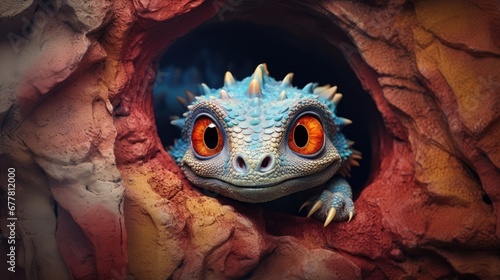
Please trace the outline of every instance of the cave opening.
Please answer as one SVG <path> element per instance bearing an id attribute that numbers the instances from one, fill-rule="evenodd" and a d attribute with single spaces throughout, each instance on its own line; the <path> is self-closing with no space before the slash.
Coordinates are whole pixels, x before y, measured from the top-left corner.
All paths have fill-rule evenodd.
<path id="1" fill-rule="evenodd" d="M 353 124 L 344 128 L 342 133 L 355 142 L 354 148 L 364 153 L 361 165 L 352 169 L 351 176 L 348 180 L 353 189 L 354 199 L 358 197 L 361 191 L 369 182 L 373 173 L 378 167 L 380 160 L 372 158 L 378 154 L 381 122 L 382 118 L 369 94 L 366 92 L 341 51 L 330 43 L 313 34 L 292 32 L 282 28 L 258 24 L 248 21 L 225 21 L 223 22 L 209 22 L 193 30 L 175 41 L 166 51 L 160 60 L 154 91 L 154 100 L 155 116 L 158 133 L 163 145 L 167 148 L 173 144 L 174 139 L 180 137 L 180 130 L 170 124 L 171 116 L 180 116 L 186 109 L 177 102 L 177 96 L 185 97 L 185 89 L 199 95 L 202 91 L 200 83 L 205 83 L 211 88 L 220 88 L 223 84 L 224 72 L 231 71 L 235 78 L 240 80 L 252 74 L 256 66 L 261 63 L 266 63 L 271 76 L 280 81 L 289 71 L 294 73 L 293 85 L 301 88 L 310 82 L 316 82 L 320 85 L 338 85 L 338 91 L 344 95 L 337 112 L 338 115 L 352 120 Z M 286 200 L 271 203 L 271 207 L 291 213 L 297 213 L 296 203 Z"/>

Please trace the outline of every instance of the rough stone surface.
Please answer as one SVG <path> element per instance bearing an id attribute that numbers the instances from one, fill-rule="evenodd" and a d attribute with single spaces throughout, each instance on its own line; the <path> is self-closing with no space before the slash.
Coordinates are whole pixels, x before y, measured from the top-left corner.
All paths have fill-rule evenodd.
<path id="1" fill-rule="evenodd" d="M 179 1 L 174 5 L 167 1 L 95 1 L 6 2 L 0 10 L 0 128 L 0 186 L 6 190 L 7 167 L 16 167 L 17 272 L 5 275 L 6 238 L 0 241 L 2 279 L 96 279 L 194 279 L 282 278 L 321 279 L 442 278 L 476 276 L 482 279 L 500 278 L 500 261 L 497 253 L 500 249 L 500 151 L 499 147 L 500 131 L 500 5 L 496 0 L 473 1 L 255 1 Z M 343 52 L 380 112 L 384 123 L 378 127 L 377 157 L 370 182 L 356 201 L 357 216 L 352 222 L 335 224 L 326 229 L 318 222 L 207 196 L 191 186 L 163 148 L 156 134 L 151 93 L 157 59 L 174 40 L 209 19 L 220 20 L 245 19 L 305 33 L 312 32 Z M 6 191 L 1 196 L 2 233 L 6 235 Z"/>

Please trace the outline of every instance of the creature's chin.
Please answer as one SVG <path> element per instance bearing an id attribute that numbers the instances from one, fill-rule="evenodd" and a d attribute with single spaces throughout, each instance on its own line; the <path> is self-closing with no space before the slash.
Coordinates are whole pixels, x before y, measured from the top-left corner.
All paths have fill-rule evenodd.
<path id="1" fill-rule="evenodd" d="M 186 177 L 195 185 L 199 187 L 224 196 L 240 201 L 254 203 L 261 203 L 277 199 L 291 194 L 318 186 L 327 182 L 336 173 L 339 168 L 339 162 L 334 162 L 322 170 L 316 173 L 304 176 L 289 179 L 271 184 L 247 186 L 238 185 L 215 178 L 199 176 L 187 165 L 183 165 L 182 169 Z"/>

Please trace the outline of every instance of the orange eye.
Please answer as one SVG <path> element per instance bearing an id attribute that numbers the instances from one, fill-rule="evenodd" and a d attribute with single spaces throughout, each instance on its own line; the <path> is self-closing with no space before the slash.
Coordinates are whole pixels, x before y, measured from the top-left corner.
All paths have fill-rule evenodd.
<path id="1" fill-rule="evenodd" d="M 306 155 L 312 155 L 316 153 L 323 147 L 324 141 L 324 131 L 321 123 L 315 116 L 311 115 L 303 115 L 295 122 L 289 135 L 288 144 L 291 150 L 299 154 Z"/>
<path id="2" fill-rule="evenodd" d="M 224 143 L 223 137 L 221 131 L 215 122 L 210 118 L 205 116 L 201 116 L 195 121 L 192 132 L 191 138 L 193 147 L 197 154 L 204 157 L 208 157 L 213 156 L 217 154 L 222 150 Z"/>

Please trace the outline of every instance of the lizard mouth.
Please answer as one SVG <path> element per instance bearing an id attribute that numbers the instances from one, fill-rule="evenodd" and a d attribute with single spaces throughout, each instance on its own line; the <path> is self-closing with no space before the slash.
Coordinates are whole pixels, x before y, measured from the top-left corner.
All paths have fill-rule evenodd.
<path id="1" fill-rule="evenodd" d="M 241 201 L 253 203 L 259 203 L 271 201 L 288 195 L 318 186 L 328 181 L 335 173 L 339 167 L 339 161 L 334 161 L 322 170 L 315 173 L 303 176 L 291 178 L 274 183 L 267 184 L 251 185 L 236 184 L 217 178 L 200 176 L 193 171 L 188 165 L 183 165 L 182 169 L 187 178 L 195 185 L 208 191 Z"/>

